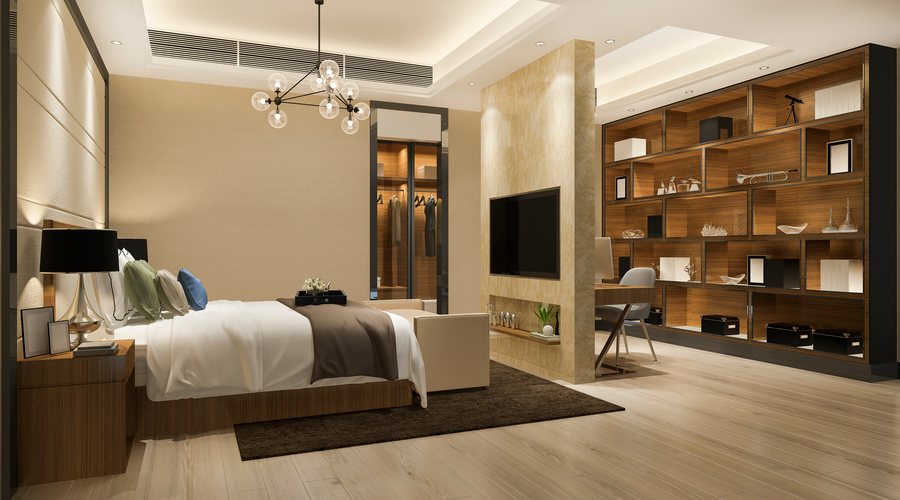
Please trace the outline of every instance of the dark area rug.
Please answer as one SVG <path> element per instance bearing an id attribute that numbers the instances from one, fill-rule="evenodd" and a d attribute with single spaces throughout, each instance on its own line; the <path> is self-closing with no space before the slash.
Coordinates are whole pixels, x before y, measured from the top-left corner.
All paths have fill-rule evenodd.
<path id="1" fill-rule="evenodd" d="M 250 460 L 460 432 L 619 411 L 624 408 L 512 368 L 491 360 L 491 386 L 483 388 L 428 393 L 428 408 L 421 408 L 418 397 L 414 396 L 413 406 L 235 425 L 234 428 L 242 460 Z"/>

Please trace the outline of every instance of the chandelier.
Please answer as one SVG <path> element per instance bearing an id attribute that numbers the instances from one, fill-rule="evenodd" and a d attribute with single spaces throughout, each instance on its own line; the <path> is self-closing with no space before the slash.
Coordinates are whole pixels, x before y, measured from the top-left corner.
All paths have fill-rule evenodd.
<path id="1" fill-rule="evenodd" d="M 278 73 L 272 74 L 268 80 L 269 89 L 275 92 L 274 100 L 265 92 L 256 92 L 251 99 L 252 106 L 259 111 L 265 111 L 274 103 L 277 107 L 268 114 L 268 123 L 276 129 L 283 128 L 287 123 L 287 114 L 279 107 L 284 104 L 318 106 L 321 115 L 328 119 L 336 118 L 345 109 L 348 114 L 343 120 L 341 126 L 343 131 L 348 134 L 355 134 L 360 128 L 359 121 L 367 119 L 370 114 L 370 107 L 364 103 L 352 103 L 359 95 L 359 87 L 354 83 L 343 79 L 340 75 L 340 66 L 333 60 L 321 60 L 321 10 L 324 0 L 314 0 L 318 7 L 318 40 L 317 63 L 308 73 L 286 90 L 288 82 L 284 76 Z M 312 92 L 291 97 L 284 97 L 312 74 L 309 83 Z M 326 97 L 318 104 L 296 102 L 293 100 L 325 92 Z"/>

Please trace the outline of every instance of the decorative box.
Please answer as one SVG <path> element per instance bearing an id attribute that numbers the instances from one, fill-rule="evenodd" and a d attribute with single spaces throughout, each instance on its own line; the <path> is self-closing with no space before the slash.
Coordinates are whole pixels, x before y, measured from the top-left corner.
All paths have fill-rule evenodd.
<path id="1" fill-rule="evenodd" d="M 646 139 L 634 138 L 631 138 L 620 141 L 614 143 L 614 161 L 618 161 L 646 155 Z"/>
<path id="2" fill-rule="evenodd" d="M 821 90 L 815 92 L 815 119 L 818 119 L 850 112 L 861 110 L 861 81 L 858 80 L 841 85 Z"/>
<path id="3" fill-rule="evenodd" d="M 647 216 L 647 238 L 663 238 L 663 230 L 662 215 L 653 215 L 651 216 Z"/>
<path id="4" fill-rule="evenodd" d="M 648 318 L 644 321 L 647 324 L 662 326 L 662 310 L 659 308 L 651 308 Z"/>
<path id="5" fill-rule="evenodd" d="M 437 178 L 437 166 L 420 166 L 416 168 L 416 173 L 415 178 L 420 179 L 429 179 L 433 180 Z"/>
<path id="6" fill-rule="evenodd" d="M 764 285 L 767 287 L 777 288 L 796 289 L 800 289 L 800 264 L 799 259 L 766 259 L 764 265 Z"/>
<path id="7" fill-rule="evenodd" d="M 771 323 L 766 325 L 767 333 L 767 342 L 769 343 L 796 347 L 803 346 L 809 346 L 813 344 L 813 331 L 812 326 L 788 323 Z"/>
<path id="8" fill-rule="evenodd" d="M 723 117 L 719 116 L 699 121 L 699 129 L 700 143 L 703 143 L 733 137 L 733 119 L 729 117 Z"/>
<path id="9" fill-rule="evenodd" d="M 618 258 L 619 272 L 619 278 L 623 277 L 631 268 L 630 263 L 630 257 L 625 256 L 621 256 Z"/>
<path id="10" fill-rule="evenodd" d="M 330 304 L 347 305 L 347 295 L 341 290 L 331 290 L 325 291 L 317 295 L 308 295 L 307 290 L 299 290 L 295 297 L 295 306 Z"/>
<path id="11" fill-rule="evenodd" d="M 864 337 L 862 333 L 858 332 L 847 332 L 843 330 L 827 329 L 822 330 L 815 330 L 813 333 L 813 350 L 844 355 L 863 354 L 864 350 Z"/>
<path id="12" fill-rule="evenodd" d="M 384 163 L 378 161 L 377 166 L 377 176 L 380 177 L 384 177 Z"/>
<path id="13" fill-rule="evenodd" d="M 863 293 L 863 260 L 824 259 L 820 261 L 821 282 L 820 289 L 830 291 Z"/>
<path id="14" fill-rule="evenodd" d="M 735 335 L 739 333 L 739 318 L 732 316 L 716 315 L 701 315 L 701 332 L 706 333 L 722 335 Z"/>

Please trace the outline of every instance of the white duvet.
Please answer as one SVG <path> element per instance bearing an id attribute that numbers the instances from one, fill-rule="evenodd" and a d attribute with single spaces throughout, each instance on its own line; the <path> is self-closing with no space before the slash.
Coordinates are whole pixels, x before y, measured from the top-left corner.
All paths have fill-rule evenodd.
<path id="1" fill-rule="evenodd" d="M 192 311 L 184 316 L 126 328 L 146 328 L 148 376 L 147 395 L 152 401 L 160 401 L 239 394 L 251 392 L 301 389 L 312 386 L 337 385 L 378 381 L 384 379 L 362 376 L 326 379 L 310 384 L 314 355 L 311 325 L 307 318 L 277 302 L 213 301 L 202 311 Z M 427 404 L 424 365 L 419 347 L 409 322 L 401 317 L 389 313 L 392 319 L 396 338 L 399 378 L 411 380 L 420 396 L 423 409 Z"/>

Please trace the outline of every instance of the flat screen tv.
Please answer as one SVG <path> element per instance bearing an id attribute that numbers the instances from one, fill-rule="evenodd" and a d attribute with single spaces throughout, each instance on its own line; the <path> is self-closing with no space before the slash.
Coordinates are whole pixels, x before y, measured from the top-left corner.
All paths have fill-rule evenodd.
<path id="1" fill-rule="evenodd" d="M 560 244 L 559 187 L 535 192 L 490 200 L 490 274 L 556 279 L 560 279 Z"/>

